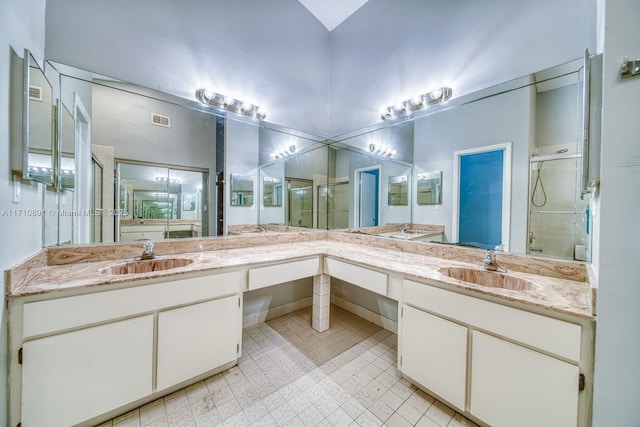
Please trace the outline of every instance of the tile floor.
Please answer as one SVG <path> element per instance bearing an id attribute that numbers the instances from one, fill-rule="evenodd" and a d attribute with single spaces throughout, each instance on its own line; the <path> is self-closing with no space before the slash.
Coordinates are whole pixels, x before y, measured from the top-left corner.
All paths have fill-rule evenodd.
<path id="1" fill-rule="evenodd" d="M 384 426 L 468 427 L 476 425 L 402 379 L 395 366 L 397 357 L 397 336 L 339 307 L 331 305 L 331 329 L 320 334 L 311 328 L 311 308 L 309 307 L 243 330 L 243 355 L 238 364 L 229 370 L 139 408 L 101 425 L 101 427 L 194 426 Z"/>

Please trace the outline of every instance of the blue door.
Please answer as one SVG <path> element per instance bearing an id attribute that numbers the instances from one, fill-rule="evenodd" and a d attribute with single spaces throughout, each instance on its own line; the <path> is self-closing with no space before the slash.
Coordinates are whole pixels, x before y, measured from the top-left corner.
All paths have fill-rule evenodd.
<path id="1" fill-rule="evenodd" d="M 498 150 L 460 156 L 459 224 L 459 242 L 487 249 L 492 249 L 502 244 L 503 175 L 504 150 Z"/>
<path id="2" fill-rule="evenodd" d="M 360 215 L 359 221 L 360 221 L 359 227 L 369 227 L 378 225 L 378 213 L 379 197 L 378 193 L 379 179 L 379 172 L 376 168 L 375 170 L 364 171 L 360 173 L 360 205 L 359 209 Z"/>

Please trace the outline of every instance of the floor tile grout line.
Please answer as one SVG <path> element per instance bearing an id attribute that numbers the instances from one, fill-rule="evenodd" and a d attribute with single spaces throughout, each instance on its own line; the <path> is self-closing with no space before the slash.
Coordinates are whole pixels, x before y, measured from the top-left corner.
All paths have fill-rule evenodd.
<path id="1" fill-rule="evenodd" d="M 235 419 L 252 425 L 266 417 L 274 418 L 273 412 L 286 404 L 294 413 L 290 420 L 300 419 L 300 414 L 312 407 L 322 415 L 320 422 L 330 422 L 329 416 L 335 414 L 348 416 L 356 426 L 357 420 L 366 414 L 377 419 L 380 425 L 396 416 L 411 424 L 399 411 L 406 403 L 420 414 L 418 421 L 425 417 L 438 424 L 438 421 L 426 415 L 437 402 L 448 410 L 446 424 L 450 426 L 459 415 L 470 427 L 475 425 L 442 403 L 402 379 L 395 367 L 397 356 L 397 335 L 332 304 L 332 320 L 338 325 L 322 335 L 310 328 L 311 309 L 307 307 L 274 319 L 243 329 L 243 336 L 258 346 L 251 351 L 244 351 L 236 366 L 224 372 L 201 381 L 202 387 L 213 404 L 213 410 L 218 411 L 220 426 Z M 267 383 L 283 400 L 271 410 L 263 401 L 269 394 L 262 396 L 256 392 L 257 399 L 243 406 L 239 396 L 246 391 L 255 391 L 255 387 L 241 365 L 253 364 L 255 371 L 266 378 Z M 280 391 L 290 387 L 300 388 L 294 384 L 303 377 L 312 382 L 313 386 L 319 388 L 320 397 L 298 412 L 289 405 L 292 399 L 284 396 Z M 239 408 L 225 418 L 220 415 L 218 409 L 224 402 L 216 402 L 215 394 L 208 382 L 214 378 L 223 381 Z M 166 423 L 170 426 L 170 420 L 166 405 L 166 398 L 183 393 L 193 426 L 197 417 L 195 403 L 189 397 L 189 391 L 195 391 L 199 382 L 157 400 L 161 401 Z M 266 356 L 280 371 L 279 363 L 299 373 L 289 375 L 284 379 L 270 378 L 264 373 L 270 371 L 260 364 Z M 344 389 L 344 384 L 331 376 L 341 370 L 346 377 L 345 381 L 359 375 L 367 381 L 352 392 Z M 351 401 L 357 402 L 364 410 L 356 409 L 358 413 L 354 418 L 342 408 L 347 404 L 332 397 L 331 390 L 338 390 Z M 116 427 L 124 426 L 124 421 L 136 418 L 138 425 L 142 425 L 141 408 L 154 406 L 151 402 L 130 412 L 138 411 L 129 417 L 123 415 L 116 418 L 123 421 L 116 424 L 113 420 L 104 424 Z M 366 406 L 355 397 L 376 381 L 372 387 L 379 387 L 378 395 Z M 259 402 L 267 409 L 267 413 L 254 422 L 250 422 L 245 410 Z M 392 412 L 385 420 L 380 420 L 370 409 L 378 402 L 387 406 Z M 394 409 L 383 400 L 383 396 L 390 392 L 402 402 Z M 323 399 L 331 401 L 329 414 L 322 413 L 316 404 Z M 415 395 L 427 403 L 425 410 L 415 407 L 410 400 Z M 321 357 L 313 357 L 313 347 L 322 346 Z M 391 385 L 381 382 L 383 375 L 388 375 L 394 379 Z M 401 395 L 393 387 L 405 387 L 406 396 Z M 312 346 L 300 346 L 306 341 L 314 341 Z M 337 345 L 346 340 L 354 340 L 352 344 Z M 353 355 L 348 353 L 357 348 L 361 354 Z M 238 375 L 242 377 L 232 383 L 232 375 Z"/>

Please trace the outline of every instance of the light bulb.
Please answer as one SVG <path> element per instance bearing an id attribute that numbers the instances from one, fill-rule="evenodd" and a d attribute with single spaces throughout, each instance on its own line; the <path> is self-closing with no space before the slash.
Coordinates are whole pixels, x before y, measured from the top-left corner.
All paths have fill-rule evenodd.
<path id="1" fill-rule="evenodd" d="M 430 92 L 429 95 L 431 99 L 436 100 L 440 99 L 442 96 L 442 92 L 443 94 L 441 87 Z"/>

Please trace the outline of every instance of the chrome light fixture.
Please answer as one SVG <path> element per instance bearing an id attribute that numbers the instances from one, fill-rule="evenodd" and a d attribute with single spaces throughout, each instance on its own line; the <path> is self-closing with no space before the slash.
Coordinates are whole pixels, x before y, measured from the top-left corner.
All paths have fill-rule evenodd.
<path id="1" fill-rule="evenodd" d="M 388 107 L 382 112 L 381 117 L 384 120 L 393 120 L 401 116 L 410 114 L 416 111 L 425 109 L 434 105 L 444 103 L 450 99 L 452 95 L 452 89 L 448 87 L 441 87 L 425 94 L 416 96 L 410 99 L 400 102 Z"/>
<path id="2" fill-rule="evenodd" d="M 392 157 L 396 154 L 396 150 L 392 149 L 392 148 L 379 145 L 372 143 L 370 143 L 368 147 L 369 151 L 373 154 L 383 157 Z"/>
<path id="3" fill-rule="evenodd" d="M 195 94 L 196 98 L 203 104 L 212 106 L 243 115 L 261 120 L 265 118 L 266 114 L 259 106 L 235 99 L 229 96 L 225 95 L 205 89 L 198 89 Z"/>
<path id="4" fill-rule="evenodd" d="M 277 159 L 285 158 L 291 156 L 295 154 L 297 150 L 297 148 L 295 144 L 291 144 L 290 146 L 277 152 L 272 153 L 272 158 Z"/>
<path id="5" fill-rule="evenodd" d="M 165 176 L 156 176 L 155 179 L 158 182 L 163 183 L 176 184 L 180 184 L 181 182 L 181 180 L 177 178 L 173 179 L 170 179 Z"/>

